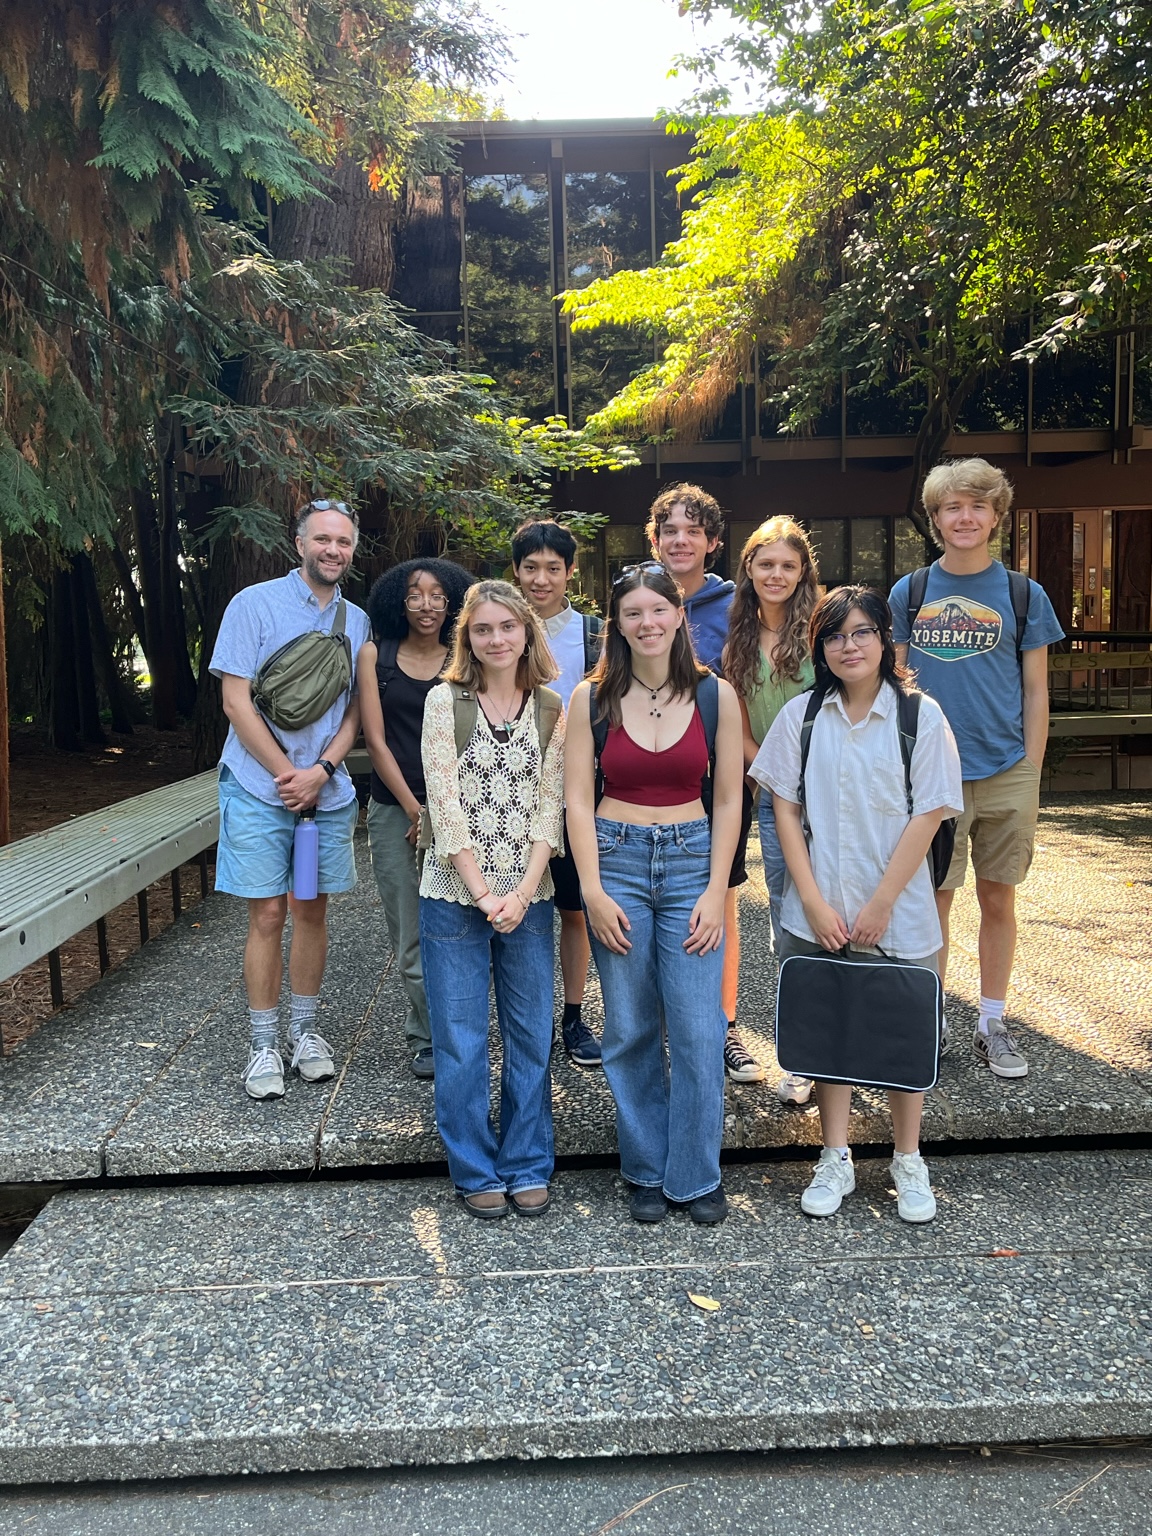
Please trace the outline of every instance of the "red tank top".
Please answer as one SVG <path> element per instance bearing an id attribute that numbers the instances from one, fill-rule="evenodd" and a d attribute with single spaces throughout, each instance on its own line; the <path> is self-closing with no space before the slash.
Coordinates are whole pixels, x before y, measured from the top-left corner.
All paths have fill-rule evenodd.
<path id="1" fill-rule="evenodd" d="M 708 749 L 703 723 L 697 706 L 683 736 L 672 746 L 659 751 L 651 751 L 636 744 L 622 726 L 610 727 L 600 762 L 604 783 L 604 795 L 628 804 L 656 807 L 683 805 L 700 798 L 702 781 L 708 769 Z"/>

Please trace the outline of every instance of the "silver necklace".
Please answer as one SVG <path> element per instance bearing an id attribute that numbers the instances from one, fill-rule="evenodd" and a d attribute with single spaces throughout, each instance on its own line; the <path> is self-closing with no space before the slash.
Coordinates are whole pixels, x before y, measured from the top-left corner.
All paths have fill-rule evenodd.
<path id="1" fill-rule="evenodd" d="M 502 717 L 499 724 L 495 721 L 491 721 L 494 730 L 502 730 L 505 734 L 510 734 L 516 723 L 516 718 L 509 719 L 507 715 L 514 702 L 522 690 L 516 689 L 507 706 L 501 709 L 490 695 L 484 695 L 498 711 Z"/>

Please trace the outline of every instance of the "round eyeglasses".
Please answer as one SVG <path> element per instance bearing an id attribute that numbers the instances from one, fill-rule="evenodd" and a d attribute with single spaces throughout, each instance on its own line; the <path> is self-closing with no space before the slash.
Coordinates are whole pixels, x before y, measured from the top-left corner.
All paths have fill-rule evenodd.
<path id="1" fill-rule="evenodd" d="M 823 644 L 826 650 L 837 651 L 843 650 L 850 641 L 856 647 L 861 649 L 871 642 L 873 637 L 878 637 L 880 633 L 879 629 L 873 626 L 855 628 L 851 633 L 834 633 L 823 636 Z"/>

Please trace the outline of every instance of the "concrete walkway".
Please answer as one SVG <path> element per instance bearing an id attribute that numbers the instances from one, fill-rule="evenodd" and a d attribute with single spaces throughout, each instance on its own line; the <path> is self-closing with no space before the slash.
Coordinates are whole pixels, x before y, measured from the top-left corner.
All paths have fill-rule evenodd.
<path id="1" fill-rule="evenodd" d="M 404 1053 L 402 992 L 392 969 L 379 905 L 361 844 L 361 887 L 332 903 L 332 943 L 319 1027 L 336 1048 L 339 1070 L 335 1083 L 312 1088 L 292 1080 L 285 1101 L 255 1105 L 242 1092 L 238 1074 L 246 1055 L 246 1025 L 240 976 L 244 906 L 228 897 L 211 897 L 0 1063 L 0 1183 L 390 1167 L 441 1160 L 430 1087 L 411 1078 Z M 1021 946 L 1010 1008 L 1031 1065 L 1030 1077 L 1014 1084 L 994 1080 L 972 1057 L 968 1045 L 978 993 L 972 887 L 957 900 L 949 1010 L 956 1043 L 926 1109 L 924 1141 L 933 1144 L 1042 1136 L 1149 1133 L 1152 1126 L 1152 808 L 1146 796 L 1068 796 L 1044 809 L 1036 865 L 1020 894 Z M 770 1040 L 774 993 L 762 880 L 756 860 L 742 899 L 743 962 L 740 1025 L 746 1041 L 770 1069 L 768 1083 L 730 1089 L 724 1141 L 729 1148 L 808 1146 L 819 1140 L 815 1111 L 783 1110 L 771 1090 L 776 1071 Z M 600 1073 L 575 1070 L 558 1051 L 553 1061 L 557 1154 L 611 1156 L 615 1143 L 611 1100 Z M 852 1133 L 855 1142 L 885 1143 L 890 1135 L 879 1095 L 858 1094 Z M 601 1003 L 593 976 L 587 1014 L 598 1027 Z"/>

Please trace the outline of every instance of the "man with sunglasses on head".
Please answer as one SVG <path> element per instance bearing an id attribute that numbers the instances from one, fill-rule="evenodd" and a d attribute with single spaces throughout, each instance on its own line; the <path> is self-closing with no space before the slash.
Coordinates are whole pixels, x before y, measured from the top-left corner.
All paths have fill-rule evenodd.
<path id="1" fill-rule="evenodd" d="M 220 824 L 215 887 L 247 899 L 250 919 L 243 963 L 251 1037 L 248 1061 L 241 1078 L 252 1099 L 280 1098 L 284 1092 L 284 1063 L 280 1051 L 279 1017 L 283 929 L 290 909 L 293 921 L 289 960 L 291 1065 L 305 1082 L 321 1082 L 335 1075 L 332 1050 L 317 1030 L 317 1005 L 327 952 L 326 897 L 355 887 L 353 836 L 358 814 L 355 789 L 342 761 L 360 731 L 354 669 L 347 688 L 314 722 L 292 731 L 272 727 L 254 704 L 252 686 L 262 666 L 288 643 L 312 632 L 329 634 L 340 613 L 353 659 L 370 636 L 367 615 L 342 599 L 339 584 L 351 565 L 359 535 L 356 516 L 343 502 L 317 499 L 297 513 L 295 545 L 302 564 L 288 575 L 245 588 L 232 598 L 223 616 L 209 668 L 220 681 L 229 730 L 220 762 Z M 310 901 L 291 897 L 294 835 L 298 817 L 313 812 L 318 830 L 318 895 Z"/>

